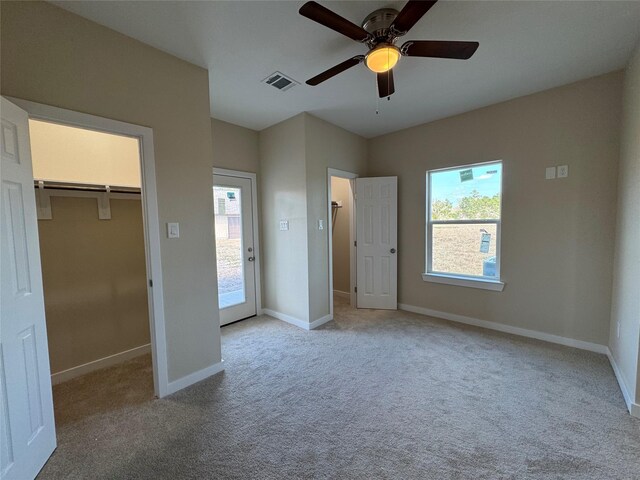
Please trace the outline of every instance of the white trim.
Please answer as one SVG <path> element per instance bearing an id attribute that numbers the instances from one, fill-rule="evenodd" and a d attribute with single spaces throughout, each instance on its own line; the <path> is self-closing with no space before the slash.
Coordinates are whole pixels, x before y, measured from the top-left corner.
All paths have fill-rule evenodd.
<path id="1" fill-rule="evenodd" d="M 333 320 L 333 316 L 334 315 L 330 314 L 322 317 L 314 321 L 309 324 L 309 330 L 311 330 L 315 329 L 324 324 L 332 320 Z"/>
<path id="2" fill-rule="evenodd" d="M 633 398 L 631 395 L 622 375 L 622 373 L 618 366 L 612 353 L 608 347 L 606 354 L 613 370 L 621 391 L 627 408 L 629 412 L 632 416 L 640 418 L 640 405 L 633 402 Z"/>
<path id="3" fill-rule="evenodd" d="M 501 278 L 501 234 L 502 210 L 504 183 L 504 163 L 502 159 L 494 160 L 465 165 L 446 167 L 426 171 L 425 192 L 426 207 L 425 218 L 425 267 L 426 273 L 423 274 L 423 281 L 432 281 L 425 278 L 425 275 L 437 274 L 441 272 L 433 272 L 432 265 L 432 228 L 434 223 L 447 224 L 447 223 L 458 224 L 496 223 L 496 269 L 497 277 Z M 476 167 L 490 164 L 500 164 L 501 171 L 500 198 L 500 219 L 437 221 L 431 220 L 431 173 L 468 168 L 476 168 Z M 492 290 L 497 291 L 502 291 L 504 284 L 502 284 L 502 288 L 488 288 L 469 283 L 465 284 L 452 282 L 440 281 L 436 279 L 434 282 L 455 285 Z M 444 274 L 455 278 L 455 275 Z"/>
<path id="4" fill-rule="evenodd" d="M 170 382 L 167 386 L 167 396 L 199 382 L 205 379 L 223 371 L 224 369 L 224 360 L 185 376 L 177 380 Z"/>
<path id="5" fill-rule="evenodd" d="M 355 188 L 354 180 L 358 178 L 358 174 L 342 170 L 331 168 L 327 168 L 327 192 L 328 218 L 327 222 L 328 226 L 327 230 L 329 279 L 328 289 L 329 295 L 329 314 L 333 319 L 334 309 L 334 302 L 331 292 L 334 292 L 333 285 L 333 248 L 332 243 L 333 229 L 331 200 L 332 194 L 331 181 L 332 177 L 343 178 L 349 180 L 350 186 L 349 207 L 350 205 L 350 236 L 349 240 L 350 244 L 350 288 L 349 297 L 351 306 L 356 307 L 356 297 L 355 293 L 356 277 L 356 251 L 355 242 L 356 238 L 355 213 Z"/>
<path id="6" fill-rule="evenodd" d="M 259 230 L 260 232 L 259 221 L 257 181 L 257 173 L 232 170 L 215 167 L 213 169 L 213 175 L 221 175 L 248 179 L 251 180 L 253 231 L 255 267 L 256 314 L 260 316 L 263 312 L 262 305 L 261 274 L 261 256 Z"/>
<path id="7" fill-rule="evenodd" d="M 458 286 L 497 291 L 503 291 L 505 283 L 499 281 L 480 278 L 474 278 L 432 273 L 423 273 L 422 276 L 423 281 Z"/>
<path id="8" fill-rule="evenodd" d="M 351 297 L 350 293 L 348 292 L 337 290 L 333 290 L 333 295 L 338 297 L 343 298 L 350 299 Z"/>
<path id="9" fill-rule="evenodd" d="M 51 384 L 55 385 L 86 374 L 98 370 L 122 363 L 126 361 L 151 352 L 151 345 L 147 344 L 108 356 L 58 372 L 51 375 Z"/>
<path id="10" fill-rule="evenodd" d="M 303 329 L 306 330 L 310 330 L 310 324 L 306 321 L 277 311 L 266 308 L 263 309 L 263 314 L 285 322 Z"/>
<path id="11" fill-rule="evenodd" d="M 439 318 L 451 321 L 498 331 L 515 335 L 536 339 L 566 346 L 590 351 L 602 354 L 606 354 L 608 350 L 607 346 L 546 333 L 512 326 L 500 323 L 477 319 L 476 318 L 455 314 L 404 304 L 398 304 L 399 309 L 428 316 Z"/>
<path id="12" fill-rule="evenodd" d="M 274 310 L 268 309 L 263 309 L 263 313 L 274 318 L 285 322 L 300 328 L 307 331 L 312 330 L 332 320 L 333 320 L 333 314 L 326 315 L 312 322 L 308 322 L 297 318 Z"/>
<path id="13" fill-rule="evenodd" d="M 147 281 L 153 280 L 153 287 L 147 287 L 149 307 L 149 314 L 155 395 L 161 398 L 167 395 L 168 379 L 168 365 L 164 308 L 162 268 L 160 244 L 160 226 L 157 197 L 155 167 L 153 130 L 150 128 L 105 118 L 41 104 L 16 98 L 6 97 L 26 111 L 31 118 L 98 131 L 138 138 L 140 146 L 142 204 L 147 276 Z"/>

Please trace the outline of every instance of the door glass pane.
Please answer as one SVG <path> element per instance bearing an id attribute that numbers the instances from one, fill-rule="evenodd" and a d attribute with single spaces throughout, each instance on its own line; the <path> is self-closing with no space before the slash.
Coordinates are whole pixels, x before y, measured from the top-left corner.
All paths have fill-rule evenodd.
<path id="1" fill-rule="evenodd" d="M 477 276 L 498 279 L 496 268 L 496 241 L 497 225 L 493 223 L 489 224 L 432 224 L 433 231 L 432 235 L 432 271 L 436 273 L 445 273 L 472 276 Z"/>
<path id="2" fill-rule="evenodd" d="M 221 309 L 244 303 L 246 299 L 245 288 L 242 236 L 241 201 L 241 189 L 233 187 L 214 186 L 215 241 L 216 246 L 219 307 Z"/>

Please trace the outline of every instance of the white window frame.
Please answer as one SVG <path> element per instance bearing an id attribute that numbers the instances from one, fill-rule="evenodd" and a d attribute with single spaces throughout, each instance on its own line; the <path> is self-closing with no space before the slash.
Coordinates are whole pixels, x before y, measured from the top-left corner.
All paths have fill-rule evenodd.
<path id="1" fill-rule="evenodd" d="M 501 228 L 503 188 L 503 170 L 501 170 L 500 187 L 500 219 L 456 220 L 431 220 L 431 174 L 445 171 L 475 168 L 485 165 L 499 164 L 503 165 L 502 160 L 492 160 L 492 161 L 428 170 L 426 174 L 426 195 L 425 250 L 425 271 L 422 275 L 423 281 L 452 285 L 498 291 L 502 291 L 505 285 L 501 277 Z M 496 224 L 496 267 L 497 279 L 479 276 L 433 271 L 432 266 L 432 238 L 433 226 L 438 224 L 462 225 L 485 224 Z"/>

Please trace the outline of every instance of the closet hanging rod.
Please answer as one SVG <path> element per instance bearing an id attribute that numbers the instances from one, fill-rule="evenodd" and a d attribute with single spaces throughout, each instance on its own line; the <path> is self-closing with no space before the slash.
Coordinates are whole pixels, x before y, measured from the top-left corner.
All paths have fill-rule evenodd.
<path id="1" fill-rule="evenodd" d="M 106 185 L 83 184 L 79 183 L 59 182 L 34 180 L 34 186 L 39 189 L 41 182 L 44 189 L 63 190 L 69 190 L 93 192 L 101 192 L 120 193 L 141 194 L 141 188 L 132 187 L 109 185 L 107 189 Z"/>

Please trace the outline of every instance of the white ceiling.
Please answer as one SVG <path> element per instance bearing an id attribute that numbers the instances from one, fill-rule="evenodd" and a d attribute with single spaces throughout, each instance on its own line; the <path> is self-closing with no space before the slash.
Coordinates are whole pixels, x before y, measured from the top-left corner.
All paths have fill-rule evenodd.
<path id="1" fill-rule="evenodd" d="M 209 70 L 212 117 L 257 130 L 262 129 L 304 111 L 366 137 L 372 137 L 622 68 L 629 58 L 640 37 L 640 1 L 439 1 L 401 41 L 411 39 L 462 40 L 480 41 L 480 47 L 472 59 L 466 61 L 439 59 L 402 58 L 395 70 L 396 92 L 389 101 L 381 99 L 376 113 L 377 97 L 374 74 L 359 65 L 316 87 L 304 85 L 305 80 L 352 56 L 365 53 L 364 46 L 297 14 L 302 1 L 162 1 L 121 2 L 103 1 L 52 1 L 57 5 Z M 371 11 L 384 7 L 402 8 L 404 2 L 364 1 L 319 2 L 357 24 Z M 277 70 L 302 83 L 284 93 L 260 81 Z"/>

